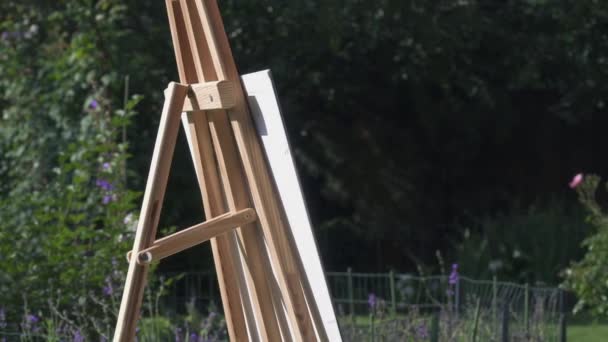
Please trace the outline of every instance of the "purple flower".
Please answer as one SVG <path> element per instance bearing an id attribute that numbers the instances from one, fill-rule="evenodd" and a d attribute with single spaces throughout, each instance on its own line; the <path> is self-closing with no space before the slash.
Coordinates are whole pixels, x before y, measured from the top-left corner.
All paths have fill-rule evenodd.
<path id="1" fill-rule="evenodd" d="M 175 342 L 182 342 L 181 334 L 182 330 L 181 328 L 177 327 L 176 327 L 174 331 L 175 335 Z"/>
<path id="2" fill-rule="evenodd" d="M 39 318 L 35 315 L 31 314 L 28 314 L 26 317 L 27 322 L 31 324 L 35 324 L 39 322 Z"/>
<path id="3" fill-rule="evenodd" d="M 111 296 L 113 293 L 113 288 L 111 283 L 111 279 L 108 275 L 105 280 L 106 284 L 103 288 L 103 294 L 107 296 Z"/>
<path id="4" fill-rule="evenodd" d="M 416 334 L 419 339 L 427 339 L 429 336 L 428 330 L 426 325 L 425 322 L 422 322 L 421 324 L 416 327 Z"/>
<path id="5" fill-rule="evenodd" d="M 103 294 L 109 297 L 110 296 L 111 296 L 114 291 L 112 288 L 112 286 L 108 285 L 103 287 Z"/>
<path id="6" fill-rule="evenodd" d="M 106 191 L 110 191 L 114 189 L 113 185 L 108 181 L 103 179 L 97 179 L 96 181 L 96 185 L 102 189 Z"/>
<path id="7" fill-rule="evenodd" d="M 107 296 L 111 296 L 113 292 L 113 288 L 110 286 L 104 286 L 103 289 L 103 294 Z"/>
<path id="8" fill-rule="evenodd" d="M 370 293 L 368 297 L 368 304 L 370 308 L 370 309 L 374 309 L 376 305 L 377 301 L 377 298 L 375 294 L 374 293 Z"/>
<path id="9" fill-rule="evenodd" d="M 22 323 L 21 324 L 22 329 L 26 331 L 32 331 L 36 332 L 41 328 L 37 326 L 37 323 L 41 320 L 35 315 L 31 314 L 27 314 L 24 318 L 24 322 Z"/>
<path id="10" fill-rule="evenodd" d="M 452 267 L 452 271 L 449 277 L 449 284 L 453 285 L 457 283 L 459 279 L 458 268 L 458 264 L 453 264 Z"/>
<path id="11" fill-rule="evenodd" d="M 194 332 L 190 334 L 189 342 L 197 342 L 198 340 L 198 335 Z"/>
<path id="12" fill-rule="evenodd" d="M 99 105 L 98 102 L 94 99 L 90 102 L 89 107 L 89 108 L 94 110 L 98 108 Z"/>
<path id="13" fill-rule="evenodd" d="M 105 206 L 106 205 L 109 203 L 117 200 L 117 198 L 116 194 L 107 194 L 103 196 L 102 202 Z"/>
<path id="14" fill-rule="evenodd" d="M 102 170 L 105 171 L 109 171 L 111 167 L 111 164 L 108 162 L 104 162 L 102 165 Z"/>
<path id="15" fill-rule="evenodd" d="M 73 342 L 85 342 L 84 337 L 81 333 L 80 330 L 76 330 L 76 331 L 73 336 Z"/>
<path id="16" fill-rule="evenodd" d="M 13 38 L 17 39 L 24 35 L 22 34 L 24 33 L 17 31 L 12 32 L 10 31 L 4 31 L 1 36 L 2 40 L 8 40 Z"/>
<path id="17" fill-rule="evenodd" d="M 106 284 L 103 288 L 103 294 L 107 296 L 111 296 L 114 292 L 114 288 L 112 286 L 112 278 L 109 276 L 107 276 L 105 281 L 106 283 Z"/>

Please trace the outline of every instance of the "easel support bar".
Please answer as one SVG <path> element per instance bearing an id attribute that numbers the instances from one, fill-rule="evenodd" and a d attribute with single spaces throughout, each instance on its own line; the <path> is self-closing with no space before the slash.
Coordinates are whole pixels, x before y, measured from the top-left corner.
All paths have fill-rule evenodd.
<path id="1" fill-rule="evenodd" d="M 228 213 L 224 214 L 155 241 L 152 246 L 142 250 L 137 254 L 137 263 L 141 265 L 146 265 L 175 254 L 228 232 L 237 227 L 241 227 L 256 221 L 257 217 L 254 209 L 248 208 L 232 213 Z M 132 253 L 131 250 L 127 255 L 127 259 L 130 260 Z"/>
<path id="2" fill-rule="evenodd" d="M 183 112 L 187 112 L 209 110 L 229 109 L 235 106 L 235 88 L 233 82 L 224 80 L 220 81 L 215 81 L 190 84 L 188 85 L 188 94 L 183 107 Z M 168 88 L 165 91 L 165 97 L 167 96 Z"/>

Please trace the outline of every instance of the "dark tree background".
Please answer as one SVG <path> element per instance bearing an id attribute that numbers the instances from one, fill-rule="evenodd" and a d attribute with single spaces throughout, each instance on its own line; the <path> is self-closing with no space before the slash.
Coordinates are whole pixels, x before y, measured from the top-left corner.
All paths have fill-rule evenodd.
<path id="1" fill-rule="evenodd" d="M 581 254 L 578 245 L 588 229 L 567 183 L 577 171 L 607 174 L 608 164 L 605 159 L 608 81 L 608 3 L 601 1 L 559 0 L 476 1 L 472 0 L 431 1 L 415 0 L 219 1 L 235 55 L 242 74 L 269 67 L 273 73 L 324 264 L 327 270 L 341 270 L 351 266 L 358 270 L 414 272 L 417 265 L 436 266 L 436 250 L 451 262 L 460 262 L 471 276 L 487 276 L 489 262 L 501 261 L 500 275 L 520 280 L 558 281 L 557 272 Z M 29 45 L 61 49 L 53 44 L 68 43 L 80 30 L 90 30 L 95 38 L 91 43 L 100 64 L 95 67 L 113 73 L 110 96 L 118 102 L 122 98 L 123 76 L 130 75 L 130 92 L 144 95 L 134 125 L 127 131 L 131 155 L 128 181 L 130 189 L 143 189 L 162 102 L 162 89 L 177 76 L 163 1 L 93 1 L 5 2 L 0 7 L 6 30 L 28 18 L 25 27 L 37 22 L 39 33 Z M 183 136 L 178 148 L 163 216 L 164 225 L 186 226 L 203 219 L 200 198 Z M 45 160 L 45 170 L 25 180 L 11 174 L 11 169 L 28 166 L 22 157 L 7 153 L 17 148 L 12 135 L 4 133 L 0 173 L 5 180 L 2 192 L 50 172 L 57 157 L 57 148 L 29 149 L 28 158 Z M 211 266 L 206 250 L 194 250 L 162 266 L 167 270 L 187 270 Z M 3 79 L 1 105 L 6 111 L 20 104 L 9 90 L 19 76 L 5 67 L 0 74 Z M 34 68 L 49 50 L 31 48 L 17 67 Z M 70 132 L 70 128 L 41 124 L 43 118 L 31 117 L 28 130 Z M 35 72 L 28 77 L 33 87 L 47 86 Z M 115 18 L 98 28 L 99 15 Z M 2 128 L 19 127 L 23 122 L 5 121 Z M 55 140 L 49 138 L 40 146 L 50 146 Z M 58 19 L 50 13 L 65 13 Z"/>

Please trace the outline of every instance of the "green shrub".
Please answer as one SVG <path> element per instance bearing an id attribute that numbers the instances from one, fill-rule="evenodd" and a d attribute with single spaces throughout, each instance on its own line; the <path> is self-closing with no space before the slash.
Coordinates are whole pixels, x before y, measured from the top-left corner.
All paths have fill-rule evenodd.
<path id="1" fill-rule="evenodd" d="M 460 265 L 462 273 L 472 277 L 488 279 L 495 275 L 500 279 L 520 282 L 554 284 L 560 281 L 559 274 L 571 261 L 583 255 L 579 244 L 591 230 L 591 226 L 583 221 L 584 213 L 579 208 L 560 201 L 553 201 L 548 204 L 533 206 L 525 210 L 515 210 L 503 215 L 484 218 L 478 221 L 479 229 L 464 229 L 462 240 L 456 243 L 453 259 Z"/>
<path id="2" fill-rule="evenodd" d="M 106 279 L 121 263 L 117 263 L 131 243 L 129 222 L 123 222 L 133 210 L 137 194 L 125 188 L 121 170 L 126 157 L 123 145 L 113 143 L 112 127 L 99 127 L 94 121 L 91 114 L 82 120 L 81 133 L 77 139 L 59 152 L 57 165 L 45 184 L 38 185 L 32 184 L 30 192 L 16 192 L 1 201 L 0 221 L 3 225 L 0 234 L 0 250 L 2 269 L 0 276 L 0 304 L 14 309 L 26 303 L 33 308 L 47 307 L 47 298 L 59 298 L 62 306 L 87 298 L 90 291 L 102 291 Z"/>
<path id="3" fill-rule="evenodd" d="M 113 273 L 125 268 L 124 255 L 131 243 L 131 223 L 125 224 L 125 218 L 133 212 L 138 194 L 127 189 L 127 142 L 123 134 L 131 122 L 140 96 L 125 96 L 121 76 L 113 70 L 109 57 L 117 46 L 107 46 L 108 36 L 120 37 L 122 33 L 115 23 L 125 18 L 124 6 L 110 1 L 101 1 L 93 5 L 89 3 L 59 2 L 35 5 L 4 1 L 0 6 L 2 12 L 0 48 L 0 103 L 2 110 L 2 124 L 0 130 L 0 267 L 0 305 L 5 311 L 9 321 L 18 322 L 21 317 L 31 314 L 40 317 L 50 317 L 49 312 L 54 310 L 68 321 L 84 309 L 90 318 L 103 315 L 103 306 L 93 302 L 92 297 L 101 296 Z M 81 322 L 80 327 L 86 330 L 92 322 Z"/>
<path id="4" fill-rule="evenodd" d="M 586 175 L 583 181 L 575 187 L 580 201 L 588 211 L 587 221 L 595 227 L 593 233 L 582 242 L 586 252 L 583 258 L 566 269 L 564 273 L 566 287 L 572 290 L 577 296 L 578 302 L 575 308 L 575 313 L 586 308 L 592 314 L 598 317 L 608 317 L 608 217 L 601 207 L 596 197 L 598 188 L 601 182 L 600 176 L 592 175 Z M 606 184 L 608 190 L 608 183 Z"/>

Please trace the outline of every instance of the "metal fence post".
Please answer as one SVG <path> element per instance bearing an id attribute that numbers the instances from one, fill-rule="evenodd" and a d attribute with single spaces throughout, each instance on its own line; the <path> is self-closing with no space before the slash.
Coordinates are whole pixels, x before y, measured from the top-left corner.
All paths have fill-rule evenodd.
<path id="1" fill-rule="evenodd" d="M 375 341 L 375 333 L 376 335 L 375 328 L 375 314 L 372 310 L 372 312 L 370 315 L 370 341 L 373 342 Z"/>
<path id="2" fill-rule="evenodd" d="M 460 306 L 460 277 L 457 277 L 455 285 L 455 314 L 457 320 L 459 316 Z"/>
<path id="3" fill-rule="evenodd" d="M 396 296 L 395 285 L 395 274 L 393 270 L 391 270 L 389 274 L 390 288 L 391 302 L 392 312 L 393 316 L 396 316 L 397 310 Z"/>
<path id="4" fill-rule="evenodd" d="M 504 342 L 509 342 L 509 319 L 510 321 L 509 312 L 509 306 L 507 302 L 506 301 L 503 305 L 502 326 L 501 333 L 501 341 Z"/>
<path id="5" fill-rule="evenodd" d="M 474 316 L 474 324 L 471 342 L 476 342 L 477 340 L 478 329 L 480 312 L 481 303 L 481 299 L 478 297 L 476 301 L 476 304 Z"/>
<path id="6" fill-rule="evenodd" d="M 562 342 L 566 342 L 567 340 L 567 321 L 565 312 L 560 314 L 559 327 L 559 341 Z"/>
<path id="7" fill-rule="evenodd" d="M 566 342 L 567 340 L 567 320 L 565 308 L 564 297 L 564 292 L 562 289 L 558 289 L 559 293 L 560 316 L 559 325 L 559 330 L 560 328 L 559 335 L 560 333 L 559 340 L 561 342 Z"/>
<path id="8" fill-rule="evenodd" d="M 498 286 L 497 282 L 497 278 L 494 274 L 492 284 L 493 289 L 492 296 L 492 322 L 494 329 L 494 331 L 498 331 L 497 319 L 498 315 L 497 304 L 497 293 L 498 291 L 497 286 Z"/>
<path id="9" fill-rule="evenodd" d="M 430 342 L 439 342 L 439 320 L 440 310 L 437 310 L 432 316 L 431 327 L 430 338 Z"/>
<path id="10" fill-rule="evenodd" d="M 349 307 L 349 312 L 353 320 L 354 320 L 354 313 L 355 315 L 354 308 L 354 297 L 353 284 L 352 269 L 351 267 L 348 267 L 347 272 L 347 284 Z"/>
<path id="11" fill-rule="evenodd" d="M 529 332 L 529 291 L 530 291 L 528 283 L 525 283 L 524 304 L 524 321 L 525 331 L 527 335 Z"/>

